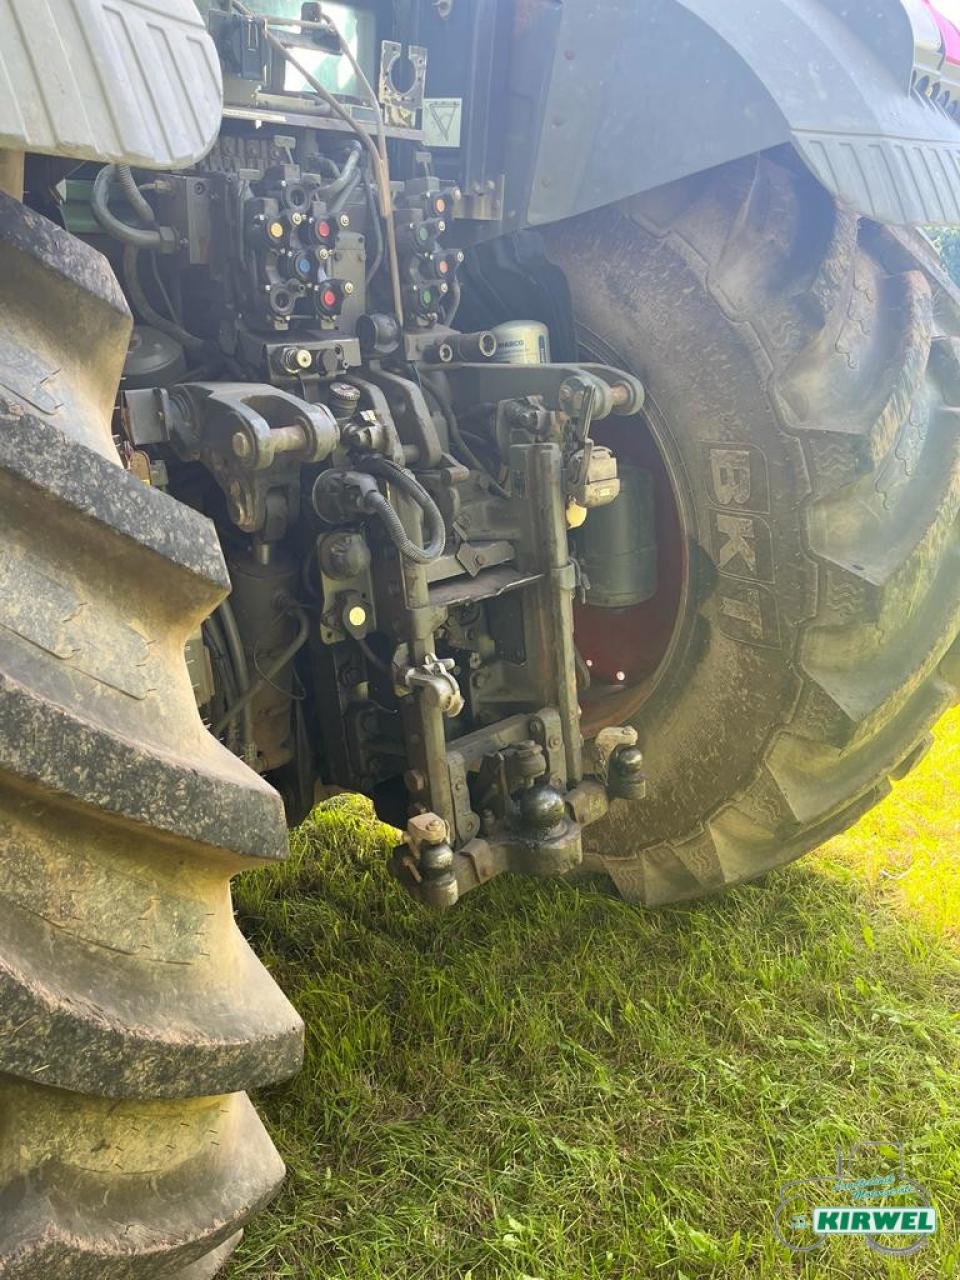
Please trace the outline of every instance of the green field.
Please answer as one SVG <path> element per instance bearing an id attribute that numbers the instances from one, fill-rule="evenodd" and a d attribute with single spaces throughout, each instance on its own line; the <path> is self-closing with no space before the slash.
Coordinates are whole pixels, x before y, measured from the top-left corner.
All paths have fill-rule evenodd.
<path id="1" fill-rule="evenodd" d="M 578 888 L 501 879 L 439 918 L 407 901 L 383 868 L 391 836 L 359 797 L 318 808 L 295 837 L 287 865 L 241 879 L 236 895 L 240 922 L 307 1021 L 307 1063 L 298 1080 L 259 1097 L 290 1174 L 285 1192 L 252 1226 L 230 1272 L 232 1278 L 489 1280 L 674 1277 L 950 1277 L 960 1274 L 960 785 L 960 710 L 942 723 L 934 749 L 878 810 L 813 856 L 756 884 L 696 906 L 648 912 L 622 903 L 601 883 Z M 773 1238 L 772 1220 L 780 1183 L 833 1171 L 836 1147 L 873 1138 L 905 1141 L 911 1173 L 929 1188 L 943 1220 L 940 1232 L 913 1260 L 888 1263 L 856 1240 L 832 1241 L 814 1261 L 795 1258 Z"/>

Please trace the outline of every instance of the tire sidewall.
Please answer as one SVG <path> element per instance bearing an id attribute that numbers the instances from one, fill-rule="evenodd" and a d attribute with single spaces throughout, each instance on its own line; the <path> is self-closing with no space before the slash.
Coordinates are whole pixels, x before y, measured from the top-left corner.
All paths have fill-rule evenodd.
<path id="1" fill-rule="evenodd" d="M 770 388 L 773 366 L 758 332 L 713 294 L 706 263 L 674 233 L 660 235 L 623 205 L 547 232 L 548 253 L 568 274 L 582 340 L 591 349 L 599 338 L 605 354 L 643 379 L 647 393 L 647 420 L 668 466 L 686 540 L 687 577 L 673 639 L 645 703 L 634 718 L 645 754 L 649 793 L 631 824 L 642 829 L 644 845 L 676 839 L 678 811 L 689 830 L 753 781 L 772 730 L 788 718 L 801 686 L 793 659 L 799 629 L 816 608 L 816 570 L 804 546 L 803 502 L 809 491 L 800 446 L 779 427 Z"/>

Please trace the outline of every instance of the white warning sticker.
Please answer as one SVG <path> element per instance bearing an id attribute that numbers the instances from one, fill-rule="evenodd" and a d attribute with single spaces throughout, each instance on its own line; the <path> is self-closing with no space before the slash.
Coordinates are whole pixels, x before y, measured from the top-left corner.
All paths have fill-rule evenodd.
<path id="1" fill-rule="evenodd" d="M 423 104 L 423 124 L 424 142 L 427 147 L 440 148 L 444 147 L 453 148 L 460 146 L 462 110 L 462 98 L 425 98 Z"/>

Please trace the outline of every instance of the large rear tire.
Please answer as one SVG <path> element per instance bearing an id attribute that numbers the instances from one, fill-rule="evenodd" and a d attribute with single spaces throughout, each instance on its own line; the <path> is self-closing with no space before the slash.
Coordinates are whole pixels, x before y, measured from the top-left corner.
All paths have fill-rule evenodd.
<path id="1" fill-rule="evenodd" d="M 632 429 L 659 452 L 683 548 L 662 556 L 661 605 L 675 614 L 655 671 L 585 710 L 585 718 L 634 719 L 647 760 L 648 798 L 593 830 L 592 854 L 626 896 L 655 904 L 686 899 L 755 877 L 821 843 L 869 809 L 922 754 L 932 725 L 956 697 L 958 620 L 960 616 L 960 351 L 957 294 L 921 237 L 883 229 L 840 208 L 789 153 L 754 157 L 546 230 L 547 254 L 567 274 L 584 348 L 640 374 L 649 392 L 648 414 Z M 636 636 L 656 625 L 657 599 L 637 616 L 604 611 L 603 635 Z"/>
<path id="2" fill-rule="evenodd" d="M 214 1275 L 237 1241 L 243 1222 L 278 1186 L 284 1168 L 243 1089 L 290 1075 L 301 1061 L 301 1022 L 249 949 L 233 921 L 228 878 L 257 859 L 283 856 L 287 836 L 279 797 L 207 733 L 196 710 L 183 652 L 186 638 L 230 587 L 215 532 L 206 520 L 122 469 L 110 432 L 112 406 L 130 330 L 130 315 L 104 258 L 20 204 L 0 195 L 0 543 L 0 1157 L 0 1273 L 8 1280 L 130 1280 L 158 1276 L 197 1280 Z"/>

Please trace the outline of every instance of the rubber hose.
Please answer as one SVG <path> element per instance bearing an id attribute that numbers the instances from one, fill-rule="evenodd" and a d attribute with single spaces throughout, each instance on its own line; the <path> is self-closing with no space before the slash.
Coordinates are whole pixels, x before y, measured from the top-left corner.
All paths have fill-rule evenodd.
<path id="1" fill-rule="evenodd" d="M 332 200 L 328 206 L 328 211 L 331 216 L 335 216 L 339 214 L 348 202 L 361 181 L 361 174 L 355 171 L 346 185 L 340 192 L 336 198 Z"/>
<path id="2" fill-rule="evenodd" d="M 471 468 L 484 474 L 490 481 L 491 491 L 497 496 L 508 500 L 509 495 L 469 446 L 461 433 L 454 409 L 441 385 L 425 376 L 421 376 L 422 383 L 436 402 L 446 423 L 452 444 L 457 456 Z"/>
<path id="3" fill-rule="evenodd" d="M 115 216 L 108 208 L 108 198 L 118 167 L 114 165 L 106 165 L 100 171 L 94 181 L 91 196 L 91 207 L 95 217 L 106 232 L 127 245 L 142 249 L 157 250 L 163 248 L 164 242 L 158 229 L 134 228 Z"/>
<path id="4" fill-rule="evenodd" d="M 211 655 L 212 664 L 217 675 L 223 695 L 224 705 L 229 706 L 238 696 L 233 665 L 230 659 L 222 629 L 216 617 L 212 615 L 202 623 L 202 633 Z M 239 754 L 239 735 L 234 721 L 230 723 L 226 738 L 226 745 L 235 754 Z"/>
<path id="5" fill-rule="evenodd" d="M 432 543 L 424 547 L 420 547 L 408 536 L 400 518 L 384 495 L 376 493 L 370 495 L 367 500 L 367 510 L 378 517 L 383 525 L 387 534 L 401 556 L 412 563 L 427 564 L 435 560 L 440 553 Z"/>
<path id="6" fill-rule="evenodd" d="M 249 713 L 252 721 L 252 700 L 264 688 L 288 665 L 306 642 L 309 634 L 309 617 L 302 607 L 291 603 L 286 610 L 298 617 L 299 625 L 297 635 L 268 668 L 245 690 L 234 704 L 230 706 L 214 727 L 213 732 L 218 736 L 234 716 L 242 711 L 245 716 Z"/>
<path id="7" fill-rule="evenodd" d="M 380 516 L 392 541 L 402 556 L 414 563 L 423 564 L 430 563 L 442 554 L 446 541 L 446 530 L 441 512 L 432 498 L 412 474 L 381 456 L 368 456 L 358 464 L 359 469 L 395 485 L 418 505 L 423 513 L 428 539 L 422 548 L 409 538 L 399 517 L 382 494 L 371 495 L 369 499 L 370 509 Z"/>
<path id="8" fill-rule="evenodd" d="M 310 159 L 309 165 L 312 172 L 315 165 L 316 170 L 321 173 L 334 180 L 340 177 L 340 169 L 332 159 L 326 156 L 316 155 Z"/>
<path id="9" fill-rule="evenodd" d="M 129 243 L 124 249 L 123 260 L 124 281 L 133 309 L 141 320 L 172 337 L 186 348 L 195 351 L 206 350 L 209 345 L 206 340 L 192 334 L 176 323 L 157 312 L 148 299 L 140 280 L 138 266 L 140 248 Z"/>
<path id="10" fill-rule="evenodd" d="M 462 286 L 454 273 L 450 283 L 450 290 L 448 298 L 448 304 L 445 313 L 444 322 L 448 327 L 452 325 L 460 306 L 462 297 Z"/>
<path id="11" fill-rule="evenodd" d="M 379 210 L 376 204 L 376 199 L 369 171 L 365 167 L 363 178 L 365 190 L 368 216 L 368 230 L 374 240 L 374 251 L 372 257 L 368 257 L 368 263 L 365 277 L 365 281 L 368 286 L 382 265 L 384 250 L 384 243 Z"/>
<path id="12" fill-rule="evenodd" d="M 249 670 L 241 636 L 234 612 L 228 600 L 223 600 L 217 611 L 222 622 L 224 635 L 239 692 L 237 700 L 229 706 L 227 712 L 212 730 L 216 737 L 242 711 L 240 741 L 242 756 L 248 763 L 255 759 L 255 745 L 252 708 L 249 699 L 244 700 L 250 689 Z"/>
<path id="13" fill-rule="evenodd" d="M 337 195 L 346 187 L 357 170 L 362 151 L 362 147 L 359 143 L 351 144 L 351 148 L 337 177 L 329 183 L 319 188 L 317 193 L 321 198 L 328 199 Z"/>
<path id="14" fill-rule="evenodd" d="M 152 207 L 139 189 L 130 166 L 126 164 L 117 164 L 116 169 L 116 176 L 130 204 L 141 221 L 149 226 L 156 224 L 156 215 Z"/>

